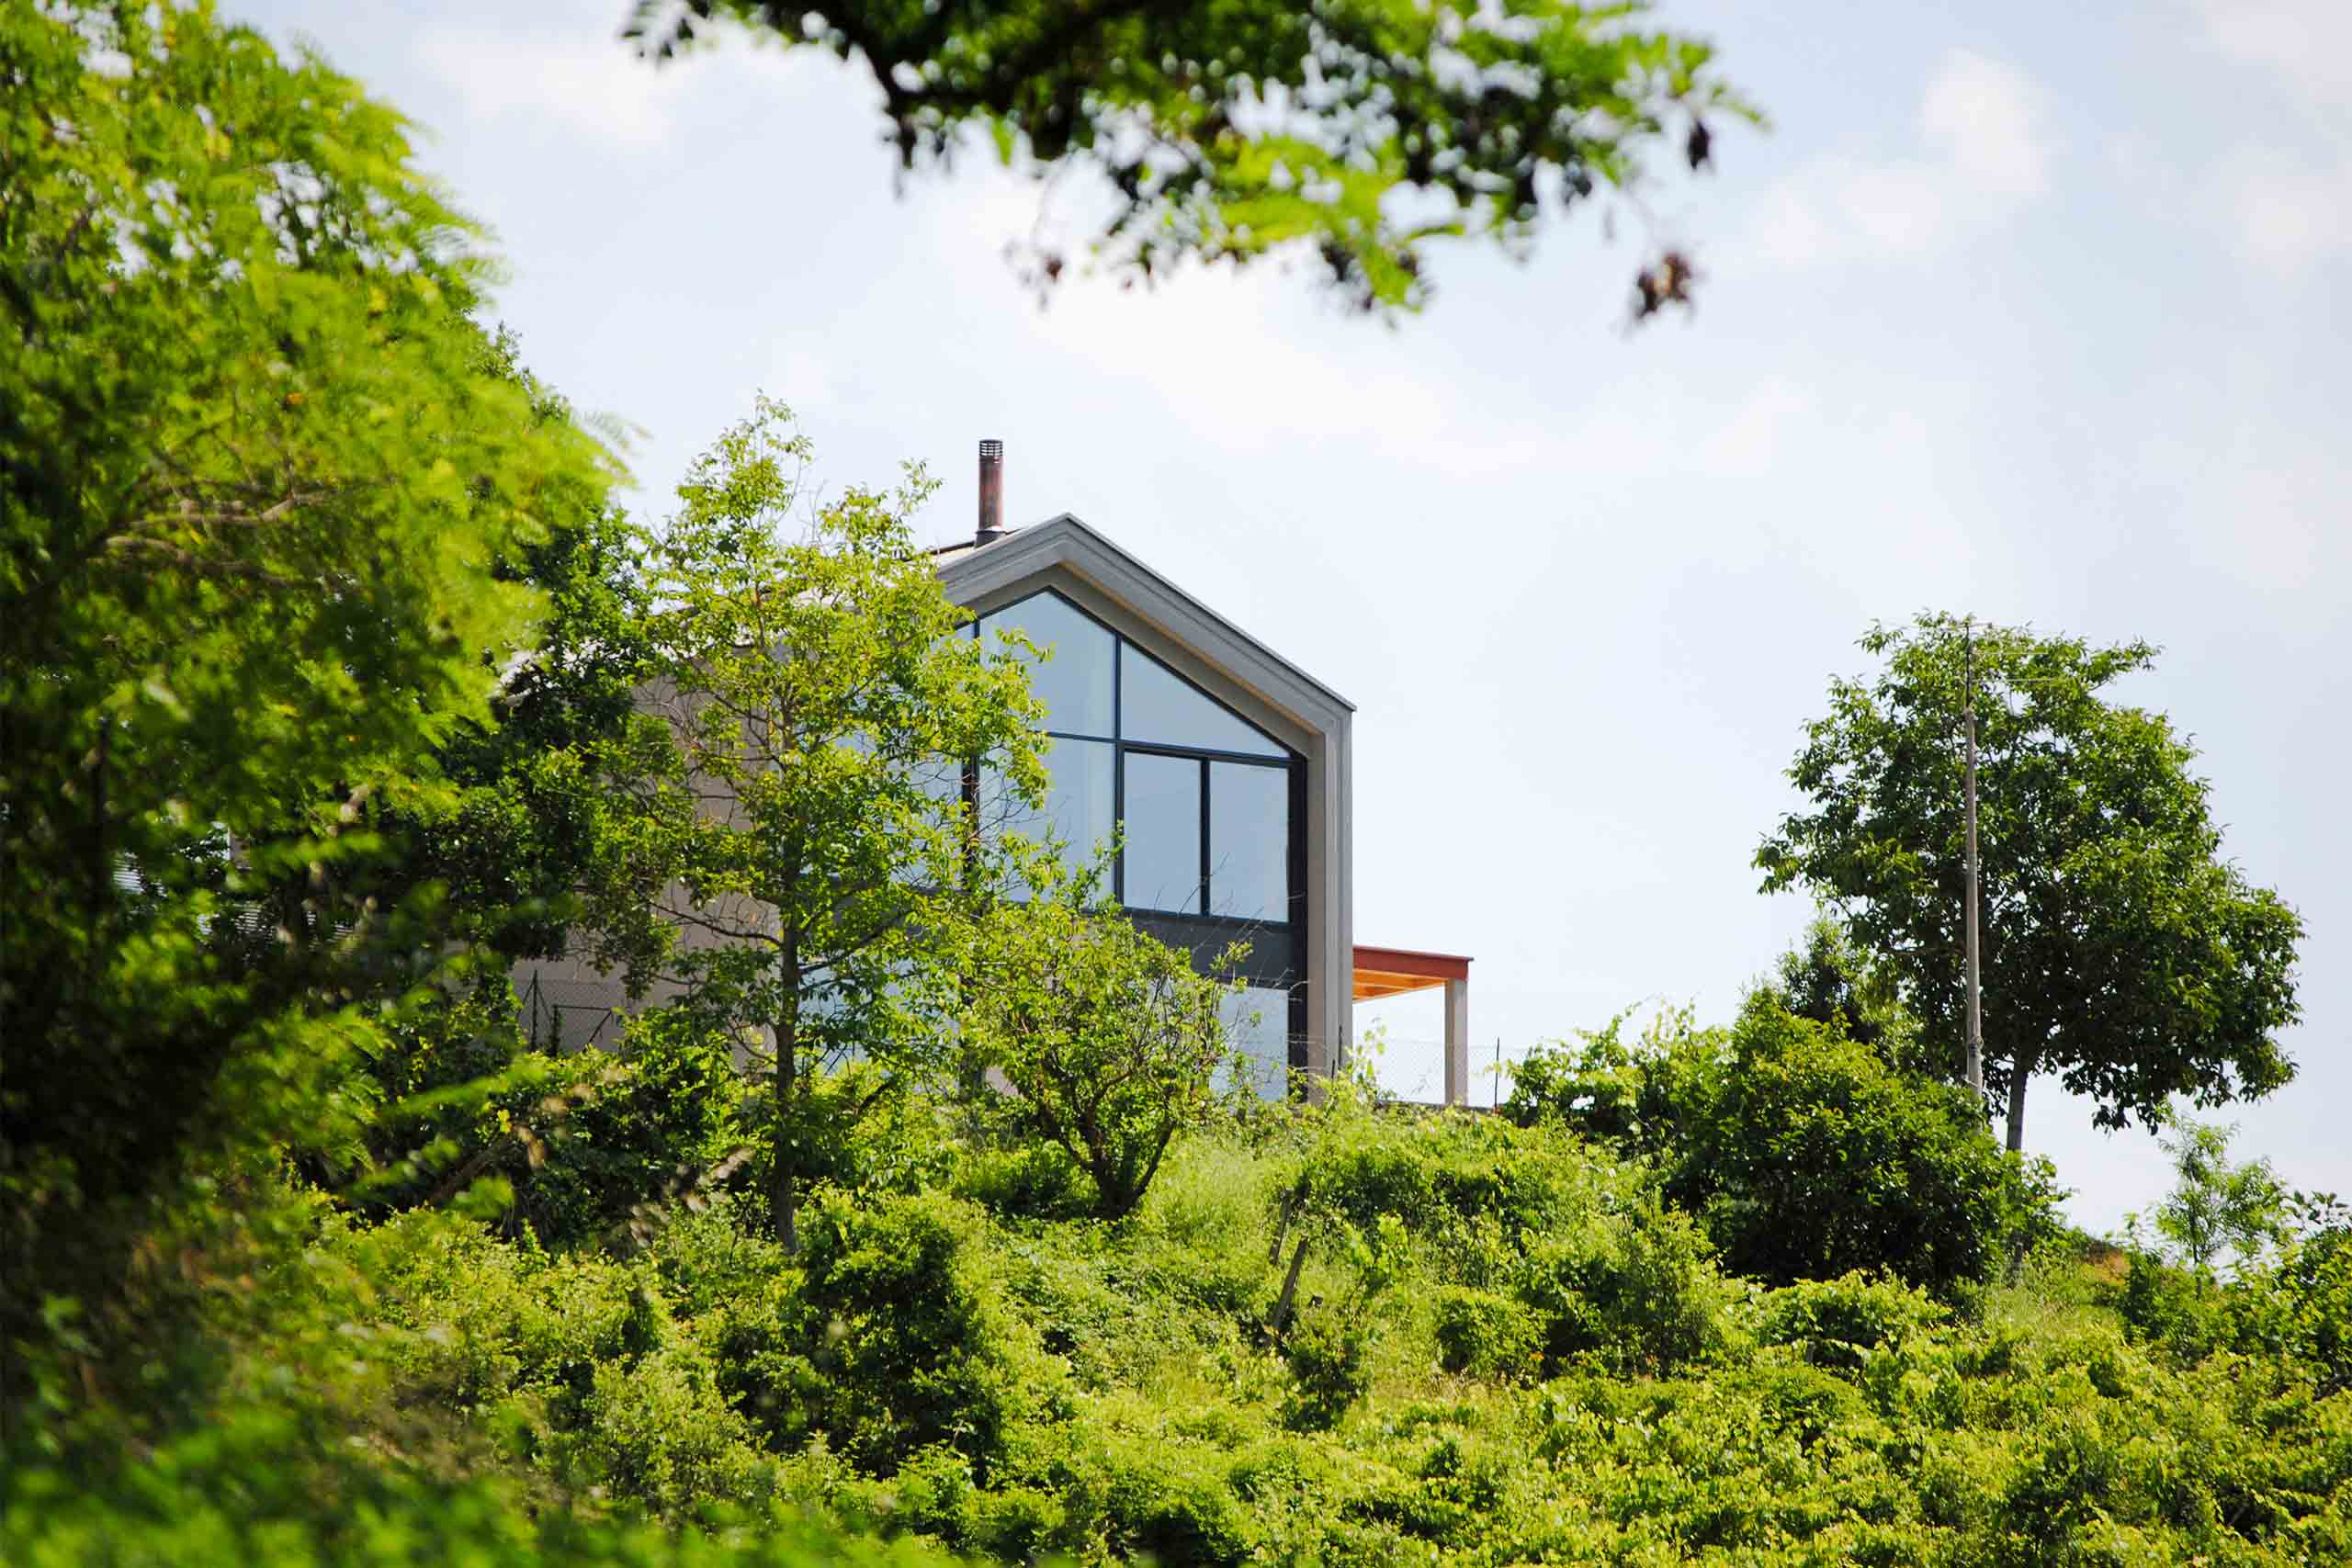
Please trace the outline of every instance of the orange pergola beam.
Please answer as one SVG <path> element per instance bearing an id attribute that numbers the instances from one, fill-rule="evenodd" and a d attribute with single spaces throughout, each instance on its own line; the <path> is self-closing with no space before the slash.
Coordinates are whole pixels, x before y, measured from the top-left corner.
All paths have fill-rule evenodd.
<path id="1" fill-rule="evenodd" d="M 1403 949 L 1357 945 L 1353 951 L 1353 999 L 1359 1001 L 1399 995 L 1442 987 L 1450 981 L 1467 982 L 1470 957 Z"/>

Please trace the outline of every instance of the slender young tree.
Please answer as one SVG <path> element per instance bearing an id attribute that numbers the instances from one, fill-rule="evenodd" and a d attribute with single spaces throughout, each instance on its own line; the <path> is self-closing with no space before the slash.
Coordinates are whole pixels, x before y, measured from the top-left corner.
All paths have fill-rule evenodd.
<path id="1" fill-rule="evenodd" d="M 973 762 L 1032 806 L 1043 797 L 1042 736 L 1020 651 L 995 652 L 957 631 L 969 615 L 948 600 L 906 521 L 933 487 L 917 469 L 890 492 L 853 489 L 803 514 L 802 478 L 810 452 L 782 407 L 766 400 L 697 461 L 678 491 L 681 504 L 648 556 L 653 671 L 648 697 L 674 746 L 639 756 L 657 765 L 615 784 L 631 822 L 624 861 L 651 884 L 678 939 L 661 968 L 688 1008 L 733 1032 L 774 1092 L 772 1211 L 777 1236 L 791 1247 L 816 1073 L 855 1055 L 903 1078 L 944 1072 L 955 922 L 1000 884 L 999 863 L 1019 850 L 1002 836 L 977 832 L 964 779 Z"/>
<path id="2" fill-rule="evenodd" d="M 2301 919 L 2273 891 L 2254 886 L 2222 853 L 2192 749 L 2160 715 L 2112 701 L 2108 687 L 2152 662 L 2156 650 L 2141 642 L 2106 648 L 2014 628 L 1975 628 L 1984 1063 L 1988 1089 L 2007 1099 L 2007 1146 L 2021 1150 L 2028 1078 L 2043 1071 L 2096 1101 L 2099 1125 L 2156 1124 L 2174 1094 L 2207 1106 L 2268 1094 L 2294 1073 L 2277 1033 L 2299 1016 L 2292 973 Z M 1930 1041 L 1946 1048 L 1933 1066 L 1956 1077 L 1963 1072 L 1966 876 L 1963 708 L 1968 633 L 1958 618 L 1935 614 L 1901 627 L 1875 626 L 1860 645 L 1885 662 L 1874 681 L 1833 681 L 1828 716 L 1811 724 L 1790 774 L 1808 804 L 1786 815 L 1757 855 L 1768 892 L 1803 886 L 1833 905 L 1860 946 L 1892 967 Z"/>

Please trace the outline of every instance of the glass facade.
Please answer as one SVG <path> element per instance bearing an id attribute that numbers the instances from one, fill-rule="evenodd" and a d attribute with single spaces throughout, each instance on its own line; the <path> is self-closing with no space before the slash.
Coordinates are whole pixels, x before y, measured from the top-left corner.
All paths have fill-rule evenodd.
<path id="1" fill-rule="evenodd" d="M 1124 758 L 1123 821 L 1126 829 L 1122 882 L 1123 901 L 1136 908 L 1196 914 L 1202 909 L 1202 764 L 1198 759 L 1130 750 Z"/>
<path id="2" fill-rule="evenodd" d="M 1001 633 L 1016 627 L 1043 656 L 1032 667 L 1032 686 L 1047 708 L 1052 786 L 1043 812 L 1020 811 L 989 778 L 981 781 L 982 824 L 1015 831 L 1054 834 L 1080 863 L 1119 824 L 1125 834 L 1110 892 L 1148 929 L 1206 961 L 1238 936 L 1250 944 L 1243 976 L 1251 983 L 1230 1020 L 1238 1043 L 1263 1065 L 1278 1095 L 1289 1063 L 1292 994 L 1303 953 L 1303 760 L 1158 660 L 1055 592 L 1042 592 L 978 618 L 975 634 L 1001 645 Z"/>
<path id="3" fill-rule="evenodd" d="M 979 626 L 996 652 L 1003 647 L 1000 633 L 1015 628 L 1039 651 L 1050 650 L 1050 657 L 1033 661 L 1030 671 L 1031 688 L 1046 707 L 1046 729 L 1056 734 L 1110 738 L 1114 728 L 1115 639 L 1111 632 L 1055 594 L 1041 593 L 980 619 Z"/>
<path id="4" fill-rule="evenodd" d="M 1286 770 L 1214 760 L 1207 764 L 1209 840 L 1206 913 L 1228 918 L 1277 923 L 1288 921 L 1291 895 L 1289 880 L 1290 788 Z"/>
<path id="5" fill-rule="evenodd" d="M 1281 761 L 1286 754 L 1279 745 L 1133 645 L 1123 643 L 1120 654 L 1119 722 L 1123 739 L 1132 741 L 1198 750 L 1236 752 Z"/>
<path id="6" fill-rule="evenodd" d="M 1240 1059 L 1237 1066 L 1250 1087 L 1262 1099 L 1272 1100 L 1283 1099 L 1287 1085 L 1289 992 L 1280 987 L 1251 986 L 1227 996 L 1219 1006 L 1228 1038 Z M 1236 1067 L 1227 1066 L 1220 1070 L 1214 1084 L 1221 1091 L 1231 1086 Z"/>

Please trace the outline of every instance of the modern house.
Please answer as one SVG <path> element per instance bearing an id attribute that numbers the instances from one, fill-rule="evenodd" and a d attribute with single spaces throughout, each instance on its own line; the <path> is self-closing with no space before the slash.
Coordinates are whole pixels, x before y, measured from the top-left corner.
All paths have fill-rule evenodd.
<path id="1" fill-rule="evenodd" d="M 1239 1047 L 1261 1066 L 1261 1088 L 1276 1093 L 1296 1075 L 1329 1076 L 1345 1059 L 1356 1001 L 1442 987 L 1445 994 L 1444 1092 L 1448 1104 L 1467 1101 L 1467 957 L 1357 945 L 1353 926 L 1352 704 L 1069 513 L 1016 529 L 1002 523 L 1002 444 L 980 443 L 978 521 L 973 538 L 933 551 L 935 570 L 951 597 L 977 613 L 968 635 L 984 637 L 1012 627 L 1054 656 L 1033 669 L 1033 685 L 1047 710 L 1050 785 L 1040 825 L 1081 853 L 1125 826 L 1112 891 L 1132 919 L 1204 962 L 1240 938 L 1250 947 L 1241 976 L 1249 987 L 1232 1013 Z M 574 1043 L 563 1011 L 599 1000 L 580 972 L 550 964 L 515 976 L 528 1016 L 536 1000 L 558 1012 L 560 1039 Z"/>

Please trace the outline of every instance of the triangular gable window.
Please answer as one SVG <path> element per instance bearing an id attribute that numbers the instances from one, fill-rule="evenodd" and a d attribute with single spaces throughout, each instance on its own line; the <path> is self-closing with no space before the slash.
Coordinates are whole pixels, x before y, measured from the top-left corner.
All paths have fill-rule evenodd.
<path id="1" fill-rule="evenodd" d="M 1278 759 L 1287 754 L 1278 743 L 1198 690 L 1152 657 L 1122 639 L 1119 704 L 1121 739 L 1131 742 L 1246 754 Z"/>

